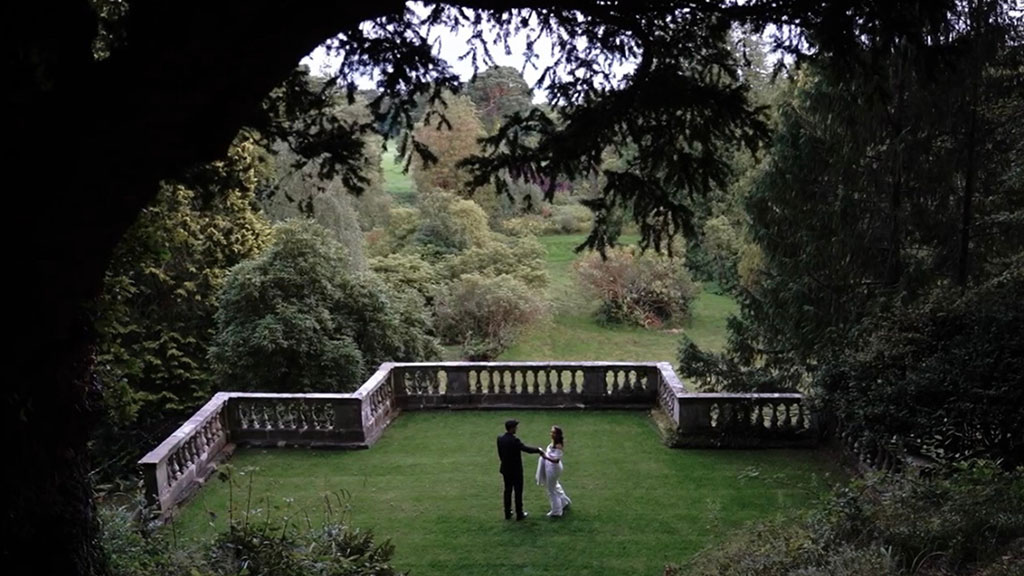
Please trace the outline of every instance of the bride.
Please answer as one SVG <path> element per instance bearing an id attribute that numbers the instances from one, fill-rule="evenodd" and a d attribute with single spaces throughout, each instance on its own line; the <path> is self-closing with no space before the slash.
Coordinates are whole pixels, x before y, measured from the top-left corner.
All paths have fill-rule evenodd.
<path id="1" fill-rule="evenodd" d="M 538 465 L 536 475 L 536 481 L 538 485 L 544 485 L 547 490 L 551 508 L 546 516 L 553 517 L 561 517 L 564 511 L 571 503 L 559 481 L 563 468 L 564 435 L 562 429 L 558 426 L 553 426 L 551 430 L 551 442 L 538 460 Z"/>

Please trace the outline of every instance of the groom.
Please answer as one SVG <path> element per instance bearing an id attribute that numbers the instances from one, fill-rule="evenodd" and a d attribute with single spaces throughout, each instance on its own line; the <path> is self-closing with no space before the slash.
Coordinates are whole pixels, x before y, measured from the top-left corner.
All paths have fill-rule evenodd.
<path id="1" fill-rule="evenodd" d="M 522 493 L 524 484 L 521 452 L 539 454 L 543 453 L 540 448 L 527 446 L 516 436 L 518 420 L 512 419 L 505 422 L 506 433 L 497 438 L 497 449 L 501 464 L 500 469 L 504 482 L 504 491 L 503 498 L 505 519 L 512 519 L 511 497 L 514 490 L 515 493 L 515 502 L 516 520 L 523 520 L 529 514 L 523 511 Z"/>

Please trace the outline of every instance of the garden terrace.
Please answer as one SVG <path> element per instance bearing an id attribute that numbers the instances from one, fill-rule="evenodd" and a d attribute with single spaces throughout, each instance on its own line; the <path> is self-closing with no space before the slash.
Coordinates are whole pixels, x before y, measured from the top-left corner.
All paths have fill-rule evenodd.
<path id="1" fill-rule="evenodd" d="M 356 392 L 345 394 L 307 394 L 219 393 L 168 438 L 140 461 L 148 497 L 166 517 L 199 486 L 233 445 L 296 447 L 369 448 L 403 411 L 450 409 L 532 409 L 635 410 L 652 411 L 667 444 L 677 447 L 793 447 L 814 445 L 816 437 L 814 422 L 798 394 L 704 394 L 688 392 L 668 363 L 530 362 L 473 363 L 449 362 L 441 363 L 385 363 Z"/>

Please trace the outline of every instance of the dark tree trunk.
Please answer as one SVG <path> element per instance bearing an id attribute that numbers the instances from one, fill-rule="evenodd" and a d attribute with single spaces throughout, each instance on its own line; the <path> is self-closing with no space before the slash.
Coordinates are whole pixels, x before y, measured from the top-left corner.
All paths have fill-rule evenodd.
<path id="1" fill-rule="evenodd" d="M 885 285 L 895 287 L 903 278 L 903 224 L 904 170 L 904 117 L 906 108 L 908 55 L 906 46 L 901 43 L 898 48 L 899 52 L 894 90 L 896 99 L 892 116 L 891 136 L 893 147 L 892 179 L 889 194 L 890 224 L 888 246 L 889 252 L 885 270 Z"/>
<path id="2" fill-rule="evenodd" d="M 971 107 L 967 139 L 967 155 L 964 179 L 965 183 L 961 205 L 959 241 L 956 278 L 958 286 L 962 289 L 966 288 L 968 282 L 970 270 L 970 252 L 971 230 L 973 218 L 973 205 L 977 184 L 977 153 L 976 134 L 977 112 L 973 101 Z"/>
<path id="3" fill-rule="evenodd" d="M 8 299 L 16 322 L 7 325 L 15 371 L 4 385 L 2 416 L 6 434 L 1 565 L 39 574 L 94 575 L 106 574 L 89 477 L 88 443 L 98 387 L 93 378 L 92 304 L 97 296 L 113 248 L 143 207 L 155 196 L 160 181 L 190 166 L 222 156 L 240 127 L 257 113 L 260 101 L 318 44 L 344 28 L 403 6 L 395 0 L 368 3 L 134 2 L 126 24 L 125 46 L 105 61 L 94 61 L 90 49 L 97 23 L 89 1 L 72 2 L 23 2 L 10 8 L 2 40 L 5 54 L 5 138 L 12 149 L 8 156 L 7 245 L 15 260 L 8 264 Z M 27 183 L 12 189 L 12 181 Z"/>

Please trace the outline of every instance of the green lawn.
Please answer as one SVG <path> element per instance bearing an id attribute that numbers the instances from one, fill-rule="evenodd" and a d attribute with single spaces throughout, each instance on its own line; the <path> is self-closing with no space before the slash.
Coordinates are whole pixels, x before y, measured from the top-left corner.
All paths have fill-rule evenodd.
<path id="1" fill-rule="evenodd" d="M 682 327 L 664 330 L 650 330 L 625 326 L 603 326 L 598 324 L 593 315 L 597 303 L 583 295 L 573 279 L 572 264 L 578 256 L 572 249 L 584 240 L 585 235 L 559 235 L 538 238 L 548 251 L 547 268 L 551 281 L 548 294 L 554 306 L 554 315 L 550 321 L 534 327 L 519 338 L 516 344 L 500 356 L 500 360 L 655 361 L 676 362 L 680 332 L 684 332 L 704 349 L 721 350 L 726 344 L 726 319 L 738 309 L 730 297 L 704 290 L 695 302 L 692 316 Z M 627 236 L 622 239 L 623 243 L 635 242 L 637 237 Z"/>
<path id="2" fill-rule="evenodd" d="M 387 151 L 382 154 L 381 164 L 384 180 L 384 190 L 389 193 L 398 205 L 410 205 L 414 203 L 416 194 L 415 184 L 409 174 L 402 173 L 403 163 L 395 164 L 395 157 L 397 144 L 390 143 Z"/>
<path id="3" fill-rule="evenodd" d="M 403 413 L 373 448 L 362 451 L 241 449 L 230 461 L 236 471 L 247 471 L 241 483 L 253 482 L 253 507 L 277 516 L 320 518 L 325 494 L 347 492 L 351 525 L 390 538 L 396 547 L 394 564 L 414 575 L 550 575 L 661 574 L 666 563 L 683 562 L 699 550 L 720 541 L 749 522 L 794 512 L 810 505 L 839 475 L 816 451 L 730 451 L 672 450 L 661 444 L 653 423 L 644 412 L 521 411 L 513 414 L 521 420 L 520 435 L 527 444 L 545 444 L 547 431 L 554 422 L 564 427 L 567 439 L 563 485 L 574 503 L 563 519 L 548 520 L 545 492 L 531 481 L 535 457 L 524 456 L 527 479 L 525 504 L 531 516 L 523 522 L 505 521 L 501 509 L 501 484 L 494 440 L 509 412 L 496 411 Z M 178 538 L 206 538 L 213 532 L 209 512 L 217 514 L 213 525 L 224 527 L 228 500 L 227 483 L 212 479 L 174 522 Z M 245 490 L 235 490 L 235 503 L 244 502 Z"/>

